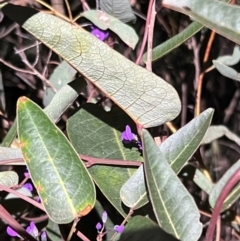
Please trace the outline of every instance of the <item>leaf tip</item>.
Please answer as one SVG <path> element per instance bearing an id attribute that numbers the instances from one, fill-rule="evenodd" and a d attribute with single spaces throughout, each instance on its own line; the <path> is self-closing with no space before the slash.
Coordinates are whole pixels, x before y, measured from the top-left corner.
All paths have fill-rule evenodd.
<path id="1" fill-rule="evenodd" d="M 23 96 L 19 98 L 17 104 L 17 109 L 21 109 L 25 103 L 29 101 L 29 99 L 27 97 Z"/>

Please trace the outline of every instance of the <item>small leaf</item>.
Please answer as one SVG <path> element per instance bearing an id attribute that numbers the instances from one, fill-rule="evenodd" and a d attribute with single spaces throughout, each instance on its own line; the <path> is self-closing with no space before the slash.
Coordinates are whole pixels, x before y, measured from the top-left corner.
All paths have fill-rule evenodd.
<path id="1" fill-rule="evenodd" d="M 239 169 L 240 169 L 240 160 L 238 160 L 235 164 L 230 167 L 222 177 L 214 186 L 212 190 L 209 195 L 209 202 L 212 208 L 214 208 L 215 205 L 217 200 L 220 195 L 221 192 L 226 185 L 229 180 L 235 172 Z M 222 212 L 229 208 L 240 196 L 240 184 L 238 184 L 231 192 L 226 199 L 223 204 L 222 208 Z"/>
<path id="2" fill-rule="evenodd" d="M 94 25 L 103 30 L 109 29 L 116 33 L 125 43 L 133 49 L 134 49 L 139 39 L 138 36 L 133 28 L 113 17 L 104 12 L 96 10 L 87 10 L 89 11 L 84 11 L 81 15 L 90 20 Z"/>
<path id="3" fill-rule="evenodd" d="M 161 240 L 166 241 L 175 241 L 179 240 L 164 231 L 158 225 L 148 218 L 147 217 L 139 216 L 134 216 L 129 220 L 119 241 L 140 241 L 138 240 L 147 241 L 157 241 Z"/>
<path id="4" fill-rule="evenodd" d="M 5 185 L 3 186 L 11 187 L 18 184 L 19 180 L 18 174 L 16 172 L 12 171 L 2 171 L 4 172 L 0 172 L 0 185 Z"/>
<path id="5" fill-rule="evenodd" d="M 100 0 L 100 6 L 101 10 L 102 10 L 110 15 L 111 15 L 123 22 L 128 22 L 137 20 L 132 10 L 129 0 Z"/>
<path id="6" fill-rule="evenodd" d="M 135 64 L 108 46 L 97 38 L 80 27 L 73 25 L 54 16 L 32 9 L 10 4 L 5 4 L 2 11 L 5 15 L 22 24 L 25 29 L 58 54 L 94 84 L 108 97 L 122 109 L 138 124 L 142 125 L 147 128 L 160 125 L 175 118 L 179 113 L 181 109 L 181 105 L 179 97 L 175 89 L 165 81 L 151 72 Z"/>
<path id="7" fill-rule="evenodd" d="M 223 137 L 221 136 L 226 136 L 229 140 L 233 141 L 240 146 L 240 138 L 234 133 L 229 130 L 229 129 L 222 125 L 218 125 L 220 126 L 210 126 L 207 131 L 202 141 L 201 140 L 201 144 L 208 144 L 217 139 Z"/>
<path id="8" fill-rule="evenodd" d="M 209 108 L 202 113 L 172 135 L 165 140 L 160 146 L 160 149 L 166 159 L 171 166 L 175 173 L 178 173 L 197 149 L 211 122 L 213 114 L 213 109 Z M 141 166 L 126 183 L 122 187 L 120 192 L 122 200 L 125 205 L 136 209 L 139 208 L 148 202 L 147 194 L 145 184 L 143 171 Z M 136 185 L 136 180 L 138 180 L 137 183 L 137 188 Z"/>
<path id="9" fill-rule="evenodd" d="M 200 237 L 202 230 L 202 225 L 199 221 L 200 215 L 197 207 L 192 197 L 183 185 L 168 163 L 161 151 L 159 149 L 150 135 L 144 128 L 142 132 L 143 134 L 144 166 L 147 184 L 150 198 L 156 218 L 160 226 L 167 232 L 173 235 L 177 238 L 183 241 L 196 241 Z"/>
<path id="10" fill-rule="evenodd" d="M 17 124 L 16 119 L 13 123 L 13 124 L 4 138 L 1 144 L 2 147 L 9 147 L 14 140 L 16 136 L 17 132 Z"/>
<path id="11" fill-rule="evenodd" d="M 56 89 L 56 90 L 60 90 L 63 86 L 67 84 L 71 81 L 72 81 L 74 76 L 76 75 L 77 71 L 73 68 L 65 61 L 63 61 L 60 65 L 55 68 L 49 79 L 49 80 Z M 53 88 L 47 87 L 44 93 L 43 102 L 44 106 L 47 106 L 50 102 L 55 94 L 52 89 Z"/>
<path id="12" fill-rule="evenodd" d="M 163 43 L 156 47 L 152 50 L 152 61 L 155 61 L 159 59 L 173 50 L 178 47 L 194 35 L 201 30 L 204 26 L 198 22 L 195 21 L 192 23 L 181 32 L 169 39 Z M 143 60 L 145 64 L 147 60 L 147 54 L 146 52 L 143 56 Z"/>
<path id="13" fill-rule="evenodd" d="M 33 196 L 32 192 L 27 189 L 28 188 L 22 187 L 18 189 L 15 191 L 23 195 L 28 197 L 32 197 Z M 5 198 L 4 200 L 14 199 L 18 198 L 16 199 L 19 199 L 19 197 L 12 193 L 8 193 L 8 194 Z M 21 201 L 23 201 L 22 199 Z"/>
<path id="14" fill-rule="evenodd" d="M 235 45 L 233 52 L 233 54 L 231 55 L 221 56 L 216 59 L 216 61 L 228 66 L 232 66 L 237 64 L 240 60 L 240 47 L 237 45 Z"/>
<path id="15" fill-rule="evenodd" d="M 4 147 L 0 147 L 0 165 L 2 160 L 13 159 L 18 158 L 22 158 L 22 154 L 20 149 L 18 148 L 12 148 Z M 25 165 L 25 164 L 22 160 L 22 163 L 16 162 L 17 163 L 11 162 L 11 165 Z"/>
<path id="16" fill-rule="evenodd" d="M 200 170 L 196 169 L 195 172 L 195 174 L 193 180 L 202 190 L 208 194 L 210 194 L 211 190 L 212 190 L 214 185 Z"/>
<path id="17" fill-rule="evenodd" d="M 176 1 L 170 0 L 163 0 L 162 3 L 164 7 L 172 9 L 183 13 L 198 21 L 202 24 L 218 33 L 219 34 L 233 41 L 238 44 L 240 44 L 240 28 L 239 23 L 240 19 L 239 12 L 239 7 L 235 5 L 227 4 L 223 1 L 215 0 L 180 0 Z"/>
<path id="18" fill-rule="evenodd" d="M 55 223 L 68 223 L 74 220 L 78 216 L 83 216 L 89 213 L 94 206 L 95 200 L 95 189 L 92 181 L 87 171 L 85 166 L 81 161 L 76 152 L 63 134 L 44 113 L 41 108 L 25 97 L 22 97 L 18 100 L 17 107 L 18 134 L 20 140 L 22 153 L 31 177 L 48 215 Z"/>
<path id="19" fill-rule="evenodd" d="M 227 66 L 222 63 L 215 60 L 213 60 L 213 63 L 217 70 L 224 76 L 231 79 L 238 81 L 240 81 L 240 75 L 237 71 L 232 68 Z"/>

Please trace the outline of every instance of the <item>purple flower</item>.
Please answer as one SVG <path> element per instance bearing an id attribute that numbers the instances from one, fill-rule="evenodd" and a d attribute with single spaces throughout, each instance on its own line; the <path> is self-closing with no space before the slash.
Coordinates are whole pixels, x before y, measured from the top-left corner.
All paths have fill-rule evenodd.
<path id="1" fill-rule="evenodd" d="M 28 171 L 24 172 L 25 179 L 26 178 L 30 178 L 30 175 Z"/>
<path id="2" fill-rule="evenodd" d="M 7 230 L 7 234 L 12 237 L 21 237 L 18 233 L 9 226 L 8 225 L 6 232 Z"/>
<path id="3" fill-rule="evenodd" d="M 119 233 L 122 233 L 124 230 L 124 226 L 122 225 L 115 225 L 114 228 L 115 231 Z"/>
<path id="4" fill-rule="evenodd" d="M 41 241 L 47 241 L 47 235 L 46 231 L 43 231 L 41 235 Z"/>
<path id="5" fill-rule="evenodd" d="M 27 189 L 31 192 L 33 191 L 33 187 L 31 183 L 26 183 L 22 186 Z"/>
<path id="6" fill-rule="evenodd" d="M 26 231 L 31 235 L 34 237 L 37 237 L 39 233 L 37 228 L 34 222 L 31 222 L 29 226 L 27 227 Z M 21 238 L 21 236 L 14 230 L 9 226 L 8 225 L 6 232 L 7 230 L 8 235 L 13 237 L 17 237 L 16 236 Z"/>
<path id="7" fill-rule="evenodd" d="M 134 140 L 134 136 L 129 125 L 127 125 L 124 132 L 122 134 L 122 141 L 127 142 L 125 143 L 129 143 Z"/>
<path id="8" fill-rule="evenodd" d="M 95 36 L 102 41 L 103 41 L 109 36 L 109 32 L 98 29 L 96 26 L 92 25 L 91 28 L 92 29 L 91 33 Z"/>
<path id="9" fill-rule="evenodd" d="M 37 237 L 38 235 L 38 230 L 34 222 L 31 222 L 29 226 L 27 227 L 26 231 L 31 235 L 34 237 Z"/>
<path id="10" fill-rule="evenodd" d="M 96 226 L 96 228 L 98 231 L 101 230 L 102 226 L 100 222 L 98 222 Z"/>

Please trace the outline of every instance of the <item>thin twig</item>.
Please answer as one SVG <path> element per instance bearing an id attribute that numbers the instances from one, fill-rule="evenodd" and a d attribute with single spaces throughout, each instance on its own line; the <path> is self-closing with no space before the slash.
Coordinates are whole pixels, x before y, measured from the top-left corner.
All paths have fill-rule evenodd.
<path id="1" fill-rule="evenodd" d="M 151 17 L 152 7 L 155 0 L 150 0 L 149 2 L 148 9 L 147 18 L 146 22 L 145 27 L 144 35 L 141 47 L 138 57 L 135 63 L 136 63 L 138 66 L 142 58 L 145 48 L 148 36 L 149 25 Z"/>
<path id="2" fill-rule="evenodd" d="M 68 16 L 71 21 L 71 23 L 73 19 L 71 10 L 68 0 L 65 0 L 65 3 L 67 7 L 68 15 Z"/>
<path id="3" fill-rule="evenodd" d="M 20 26 L 16 23 L 13 24 L 3 32 L 0 33 L 0 39 L 4 38 L 6 36 L 11 32 L 17 27 Z"/>
<path id="4" fill-rule="evenodd" d="M 42 74 L 44 76 L 46 76 L 47 68 L 51 58 L 52 54 L 52 50 L 50 48 L 49 53 L 45 64 Z"/>

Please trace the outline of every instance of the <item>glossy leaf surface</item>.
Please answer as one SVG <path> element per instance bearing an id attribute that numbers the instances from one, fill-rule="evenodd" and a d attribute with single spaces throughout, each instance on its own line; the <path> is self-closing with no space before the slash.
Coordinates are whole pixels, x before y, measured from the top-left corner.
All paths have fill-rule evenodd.
<path id="1" fill-rule="evenodd" d="M 68 223 L 78 216 L 83 216 L 89 213 L 94 206 L 95 200 L 95 189 L 92 181 L 84 165 L 79 158 L 76 152 L 63 134 L 46 115 L 41 108 L 25 97 L 22 97 L 18 100 L 17 107 L 18 134 L 21 144 L 21 148 L 24 159 L 30 173 L 30 175 L 45 208 L 47 213 L 52 220 L 57 223 Z"/>
<path id="2" fill-rule="evenodd" d="M 109 47 L 97 38 L 81 28 L 70 24 L 54 16 L 28 8 L 7 4 L 2 9 L 3 13 L 22 25 L 25 29 L 58 54 L 81 73 L 86 77 L 108 97 L 127 113 L 135 122 L 146 127 L 158 126 L 173 119 L 179 114 L 181 107 L 178 95 L 174 88 L 162 79 L 154 74 L 141 67 L 136 65 L 126 58 Z M 18 11 L 18 16 L 14 13 Z"/>
<path id="3" fill-rule="evenodd" d="M 178 177 L 172 169 L 162 153 L 159 149 L 150 135 L 147 131 L 143 129 L 142 134 L 143 134 L 144 158 L 144 167 L 149 194 L 151 202 L 157 220 L 160 226 L 166 231 L 182 241 L 196 241 L 200 237 L 202 230 L 202 225 L 199 221 L 200 215 L 197 207 L 191 195 L 190 194 L 181 182 Z"/>

